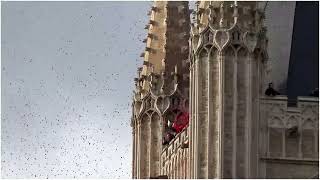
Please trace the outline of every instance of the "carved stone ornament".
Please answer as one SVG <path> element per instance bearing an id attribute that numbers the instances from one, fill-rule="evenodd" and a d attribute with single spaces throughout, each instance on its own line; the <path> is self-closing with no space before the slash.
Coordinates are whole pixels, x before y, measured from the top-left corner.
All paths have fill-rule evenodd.
<path id="1" fill-rule="evenodd" d="M 169 109 L 170 105 L 170 101 L 169 97 L 165 96 L 161 96 L 157 98 L 155 103 L 156 105 L 156 109 L 162 114 L 163 114 Z"/>
<path id="2" fill-rule="evenodd" d="M 215 42 L 220 51 L 222 51 L 227 44 L 228 44 L 230 37 L 229 38 L 229 33 L 225 31 L 217 31 L 215 35 Z"/>
<path id="3" fill-rule="evenodd" d="M 269 119 L 268 120 L 268 125 L 269 127 L 278 128 L 283 128 L 283 122 L 280 118 L 276 117 L 273 118 Z"/>
<path id="4" fill-rule="evenodd" d="M 156 100 L 155 101 L 154 105 L 156 110 L 162 115 L 164 115 L 168 110 L 171 106 L 172 102 L 171 103 L 172 98 L 177 97 L 182 97 L 182 95 L 178 88 L 178 79 L 177 68 L 175 68 L 175 72 L 168 77 L 163 73 L 161 75 L 157 75 L 153 74 L 150 77 L 150 91 L 151 97 Z M 172 76 L 174 77 L 172 79 L 171 75 Z"/>
<path id="5" fill-rule="evenodd" d="M 296 117 L 297 116 L 290 116 L 286 122 L 286 128 L 290 128 L 295 126 L 299 126 L 299 124 L 298 119 L 301 119 Z"/>

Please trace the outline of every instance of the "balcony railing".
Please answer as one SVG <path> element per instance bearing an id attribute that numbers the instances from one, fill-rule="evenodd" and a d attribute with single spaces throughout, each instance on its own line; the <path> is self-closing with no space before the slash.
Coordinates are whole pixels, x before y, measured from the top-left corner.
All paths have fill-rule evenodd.
<path id="1" fill-rule="evenodd" d="M 189 139 L 188 135 L 189 127 L 186 127 L 183 131 L 176 135 L 174 139 L 172 139 L 170 143 L 164 147 L 162 151 L 161 158 L 161 173 L 166 175 L 170 178 L 186 178 L 187 170 L 188 152 L 187 147 L 188 148 Z"/>

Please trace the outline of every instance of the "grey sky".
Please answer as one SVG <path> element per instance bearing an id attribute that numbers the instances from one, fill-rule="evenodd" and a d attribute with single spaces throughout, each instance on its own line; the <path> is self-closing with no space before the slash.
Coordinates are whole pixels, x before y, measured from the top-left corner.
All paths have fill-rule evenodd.
<path id="1" fill-rule="evenodd" d="M 126 178 L 131 178 L 131 129 L 129 123 L 131 114 L 131 99 L 133 87 L 133 79 L 136 74 L 137 66 L 143 64 L 139 55 L 146 45 L 140 41 L 147 35 L 144 26 L 148 20 L 147 12 L 153 2 L 2 2 L 2 110 L 2 138 L 1 145 L 2 165 L 1 172 L 3 178 L 36 178 L 57 177 Z"/>

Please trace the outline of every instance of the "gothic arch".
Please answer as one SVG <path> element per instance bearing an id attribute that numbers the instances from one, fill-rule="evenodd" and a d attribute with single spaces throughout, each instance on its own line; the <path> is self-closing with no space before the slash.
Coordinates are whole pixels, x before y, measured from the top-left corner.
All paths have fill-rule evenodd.
<path id="1" fill-rule="evenodd" d="M 235 56 L 237 51 L 241 46 L 235 46 L 232 44 L 228 45 L 223 51 L 223 53 L 226 55 L 231 55 Z"/>
<path id="2" fill-rule="evenodd" d="M 219 52 L 218 48 L 216 46 L 212 46 L 209 52 L 210 56 L 210 60 L 213 58 L 211 57 L 215 57 L 212 59 L 214 59 L 218 60 L 218 56 Z"/>
<path id="3" fill-rule="evenodd" d="M 225 48 L 223 52 L 224 52 L 225 58 L 227 60 L 232 59 L 230 60 L 235 59 L 235 56 L 237 51 L 233 46 L 229 46 Z"/>
<path id="4" fill-rule="evenodd" d="M 248 50 L 242 46 L 239 48 L 238 47 L 236 54 L 238 58 L 237 58 L 239 61 L 239 57 L 247 57 L 248 55 Z"/>
<path id="5" fill-rule="evenodd" d="M 214 44 L 207 44 L 203 47 L 209 52 L 211 49 L 211 48 L 215 47 Z"/>
<path id="6" fill-rule="evenodd" d="M 142 117 L 137 120 L 140 120 L 141 125 L 142 124 L 146 122 L 149 122 L 150 120 L 150 115 L 146 112 L 141 116 Z"/>
<path id="7" fill-rule="evenodd" d="M 201 48 L 200 50 L 199 48 L 199 53 L 197 55 L 196 61 L 200 61 L 199 60 L 204 58 L 207 57 L 208 57 L 208 50 L 205 48 Z"/>
<path id="8" fill-rule="evenodd" d="M 268 126 L 272 128 L 284 128 L 284 124 L 282 120 L 278 117 L 273 117 L 273 118 L 268 120 Z"/>
<path id="9" fill-rule="evenodd" d="M 285 126 L 286 124 L 286 128 L 290 128 L 295 126 L 299 126 L 299 123 L 297 117 L 296 117 L 292 115 L 293 116 L 290 116 L 286 122 Z"/>
<path id="10" fill-rule="evenodd" d="M 147 114 L 151 117 L 154 113 L 158 113 L 158 112 L 155 108 L 151 108 L 149 109 L 148 109 L 144 112 Z"/>
<path id="11" fill-rule="evenodd" d="M 302 129 L 316 129 L 314 128 L 315 126 L 314 120 L 310 119 L 312 118 L 308 118 L 306 119 L 302 122 Z"/>

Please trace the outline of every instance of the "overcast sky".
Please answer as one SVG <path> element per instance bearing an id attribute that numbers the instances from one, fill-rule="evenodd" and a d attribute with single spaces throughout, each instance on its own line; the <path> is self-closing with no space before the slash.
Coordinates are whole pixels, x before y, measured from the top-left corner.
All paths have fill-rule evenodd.
<path id="1" fill-rule="evenodd" d="M 2 2 L 2 50 L 2 107 L 1 172 L 3 178 L 71 178 L 75 177 L 106 178 L 131 178 L 131 145 L 132 137 L 130 124 L 132 91 L 134 86 L 133 79 L 136 75 L 137 67 L 142 64 L 142 60 L 139 56 L 144 48 L 145 44 L 141 42 L 147 33 L 144 27 L 148 20 L 147 12 L 153 2 Z"/>

